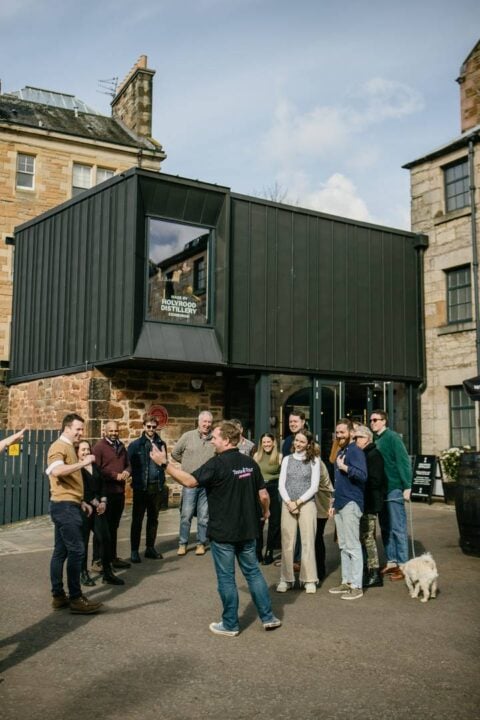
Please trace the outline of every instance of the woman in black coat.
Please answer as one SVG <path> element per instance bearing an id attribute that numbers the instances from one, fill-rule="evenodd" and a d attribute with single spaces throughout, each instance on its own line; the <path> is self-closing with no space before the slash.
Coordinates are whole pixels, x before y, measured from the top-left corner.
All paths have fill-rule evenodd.
<path id="1" fill-rule="evenodd" d="M 108 524 L 104 514 L 106 507 L 107 498 L 105 492 L 104 481 L 98 468 L 95 464 L 90 464 L 81 469 L 84 486 L 84 500 L 92 507 L 92 513 L 88 516 L 84 514 L 84 536 L 85 552 L 81 575 L 81 583 L 88 586 L 95 586 L 95 581 L 90 575 L 87 568 L 88 547 L 90 532 L 94 533 L 99 545 L 103 569 L 103 582 L 115 585 L 124 585 L 124 581 L 115 575 L 112 569 L 110 554 L 110 536 Z M 77 450 L 77 455 L 80 461 L 91 453 L 90 443 L 83 439 L 79 444 Z"/>
<path id="2" fill-rule="evenodd" d="M 373 443 L 373 434 L 367 426 L 359 425 L 354 432 L 354 439 L 358 447 L 364 451 L 366 458 L 368 477 L 365 485 L 364 506 L 364 511 L 360 521 L 360 538 L 363 548 L 366 561 L 364 565 L 365 569 L 363 588 L 383 586 L 383 580 L 380 573 L 378 551 L 376 541 L 376 520 L 385 500 L 387 489 L 387 482 L 384 470 L 384 459 Z"/>

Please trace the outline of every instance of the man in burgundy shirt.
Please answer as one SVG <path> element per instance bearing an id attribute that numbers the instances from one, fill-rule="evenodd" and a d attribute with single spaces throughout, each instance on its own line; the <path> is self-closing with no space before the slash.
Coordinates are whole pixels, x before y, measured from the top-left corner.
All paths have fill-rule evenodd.
<path id="1" fill-rule="evenodd" d="M 130 568 L 130 563 L 118 557 L 117 550 L 117 533 L 125 502 L 125 482 L 129 479 L 131 472 L 130 462 L 126 448 L 119 439 L 118 422 L 110 421 L 105 424 L 103 439 L 96 443 L 92 451 L 95 457 L 96 464 L 105 480 L 107 502 L 105 514 L 109 528 L 111 540 L 111 548 L 112 566 L 116 568 Z M 93 569 L 98 569 L 98 558 L 93 562 Z"/>

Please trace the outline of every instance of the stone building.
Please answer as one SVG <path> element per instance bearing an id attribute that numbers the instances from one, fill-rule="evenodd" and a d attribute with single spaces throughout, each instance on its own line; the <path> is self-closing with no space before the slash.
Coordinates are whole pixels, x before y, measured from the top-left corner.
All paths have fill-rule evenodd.
<path id="1" fill-rule="evenodd" d="M 152 91 L 154 71 L 147 67 L 147 57 L 142 55 L 118 88 L 112 102 L 112 116 L 103 116 L 72 95 L 29 87 L 19 91 L 0 95 L 0 361 L 3 374 L 8 366 L 9 356 L 13 275 L 13 248 L 8 239 L 12 236 L 15 227 L 103 181 L 134 166 L 159 171 L 163 160 L 166 156 L 161 145 L 152 138 Z M 5 423 L 5 402 L 6 388 L 0 383 L 0 426 Z"/>
<path id="2" fill-rule="evenodd" d="M 480 345 L 478 319 L 478 218 L 480 203 L 480 40 L 463 63 L 458 80 L 460 87 L 461 135 L 450 142 L 405 165 L 411 174 L 411 198 L 412 230 L 429 235 L 429 246 L 425 254 L 424 286 L 425 290 L 426 386 L 421 401 L 422 435 L 422 453 L 436 454 L 453 445 L 480 447 L 479 428 L 479 405 L 468 397 L 461 386 L 464 380 L 480 374 L 479 361 Z"/>

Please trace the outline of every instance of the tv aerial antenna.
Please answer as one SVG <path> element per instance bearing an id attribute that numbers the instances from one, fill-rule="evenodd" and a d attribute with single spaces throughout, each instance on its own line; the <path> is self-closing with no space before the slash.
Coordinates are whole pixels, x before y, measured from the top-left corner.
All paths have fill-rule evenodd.
<path id="1" fill-rule="evenodd" d="M 97 92 L 107 95 L 113 98 L 115 97 L 117 93 L 118 81 L 118 77 L 114 77 L 109 79 L 98 80 L 98 85 L 99 83 L 101 89 L 98 89 Z"/>

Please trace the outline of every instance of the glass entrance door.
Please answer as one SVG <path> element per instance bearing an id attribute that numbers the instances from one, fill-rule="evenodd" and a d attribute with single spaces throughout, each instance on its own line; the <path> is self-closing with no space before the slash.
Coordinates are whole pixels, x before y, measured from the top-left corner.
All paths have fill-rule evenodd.
<path id="1" fill-rule="evenodd" d="M 343 382 L 318 379 L 314 379 L 314 386 L 312 416 L 312 426 L 316 442 L 320 445 L 322 458 L 327 464 L 328 461 L 334 437 L 336 424 L 339 418 L 343 416 L 344 400 L 344 391 Z"/>

